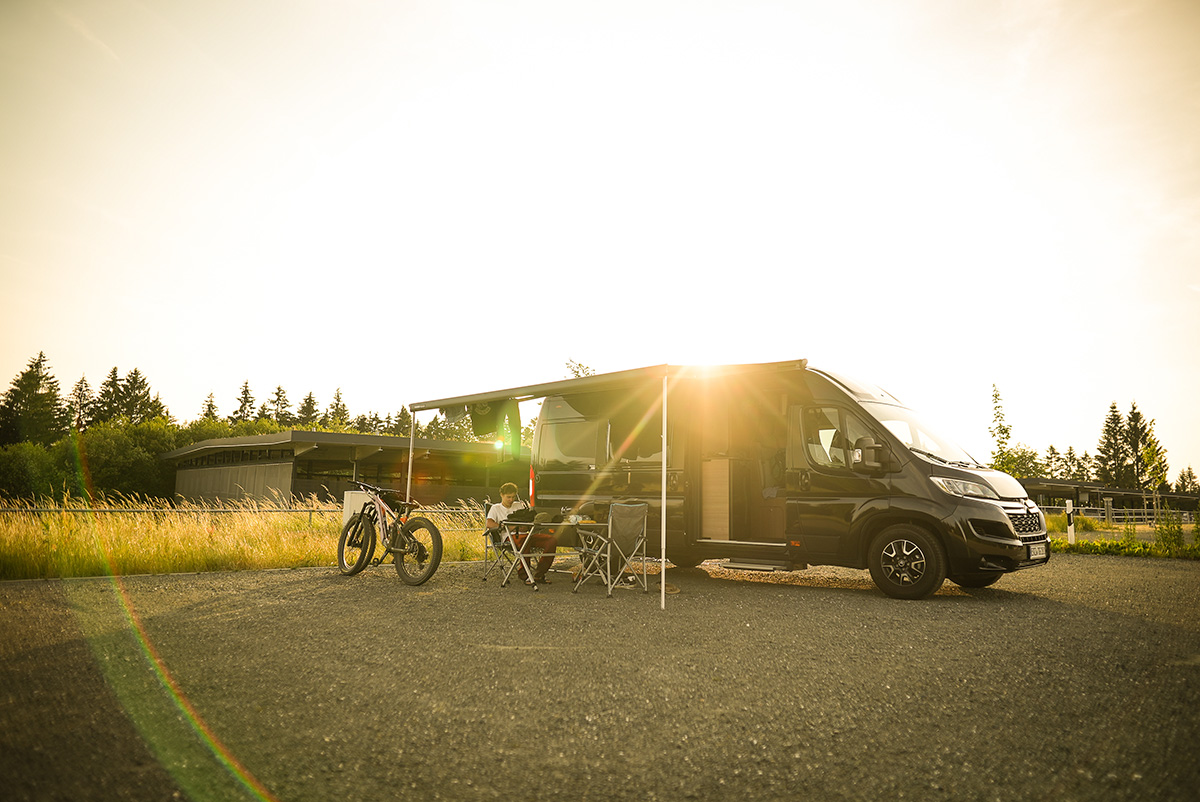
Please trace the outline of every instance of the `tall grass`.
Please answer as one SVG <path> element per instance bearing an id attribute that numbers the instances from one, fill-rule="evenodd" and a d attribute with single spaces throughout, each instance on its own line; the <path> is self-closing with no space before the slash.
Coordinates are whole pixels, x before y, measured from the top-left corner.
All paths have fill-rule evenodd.
<path id="1" fill-rule="evenodd" d="M 342 518 L 340 505 L 310 499 L 294 512 L 263 511 L 261 504 L 251 501 L 216 508 L 202 504 L 172 503 L 153 499 L 123 498 L 95 505 L 76 499 L 16 503 L 0 501 L 0 580 L 73 577 L 157 573 L 274 569 L 334 565 Z M 482 550 L 483 509 L 477 506 L 461 508 L 425 507 L 418 513 L 432 520 L 443 532 L 445 560 L 478 559 Z M 26 507 L 36 507 L 39 511 L 21 511 Z"/>
<path id="2" fill-rule="evenodd" d="M 482 532 L 484 531 L 486 512 L 483 506 L 477 501 L 459 499 L 459 506 L 439 505 L 419 508 L 412 514 L 430 519 L 439 529 L 443 537 L 443 560 L 454 561 L 480 560 L 483 556 L 483 545 Z"/>

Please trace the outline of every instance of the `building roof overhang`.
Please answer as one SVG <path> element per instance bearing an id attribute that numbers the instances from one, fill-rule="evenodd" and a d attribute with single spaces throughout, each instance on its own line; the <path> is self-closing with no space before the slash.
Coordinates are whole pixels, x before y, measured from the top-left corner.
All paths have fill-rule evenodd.
<path id="1" fill-rule="evenodd" d="M 204 440 L 163 454 L 162 459 L 176 463 L 211 454 L 239 450 L 261 450 L 290 449 L 295 457 L 336 461 L 367 462 L 407 458 L 410 448 L 410 438 L 386 435 L 290 430 L 269 434 Z M 463 457 L 474 456 L 499 461 L 500 455 L 493 443 L 444 441 L 416 438 L 411 446 L 416 459 L 427 458 L 434 455 Z M 528 448 L 522 448 L 522 456 L 528 457 Z"/>

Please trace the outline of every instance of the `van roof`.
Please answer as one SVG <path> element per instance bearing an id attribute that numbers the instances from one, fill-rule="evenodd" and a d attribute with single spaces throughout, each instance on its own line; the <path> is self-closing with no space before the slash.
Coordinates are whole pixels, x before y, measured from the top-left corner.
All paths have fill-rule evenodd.
<path id="1" fill-rule="evenodd" d="M 466 407 L 471 405 L 508 400 L 524 401 L 553 395 L 612 390 L 645 385 L 665 379 L 704 379 L 744 373 L 803 370 L 807 365 L 806 358 L 781 362 L 707 366 L 659 365 L 512 388 L 452 397 L 409 404 L 409 409 L 413 412 L 436 409 L 443 410 Z"/>

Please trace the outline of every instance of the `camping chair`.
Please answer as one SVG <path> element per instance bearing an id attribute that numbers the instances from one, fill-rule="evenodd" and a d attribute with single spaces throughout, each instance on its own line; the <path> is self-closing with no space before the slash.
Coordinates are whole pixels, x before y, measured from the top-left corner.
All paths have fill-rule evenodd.
<path id="1" fill-rule="evenodd" d="M 515 545 L 510 538 L 505 537 L 505 527 L 501 526 L 493 530 L 486 529 L 486 524 L 482 535 L 484 539 L 484 574 L 481 580 L 486 581 L 493 571 L 498 571 L 503 575 L 504 579 L 502 583 L 506 581 L 515 560 Z M 484 505 L 485 513 L 485 522 L 492 505 L 490 500 L 485 499 Z"/>
<path id="2" fill-rule="evenodd" d="M 590 578 L 595 577 L 602 581 L 609 597 L 627 570 L 644 592 L 649 591 L 646 576 L 646 544 L 648 509 L 647 503 L 615 503 L 610 506 L 607 530 L 600 529 L 592 530 L 582 528 L 578 530 L 578 547 L 581 564 L 573 593 Z M 630 569 L 633 559 L 640 559 L 642 566 L 640 575 Z"/>
<path id="3" fill-rule="evenodd" d="M 553 535 L 561 524 L 546 519 L 546 514 L 537 514 L 537 520 L 518 519 L 516 513 L 494 530 L 484 529 L 484 582 L 495 569 L 503 572 L 501 586 L 505 588 L 511 580 L 514 571 L 531 578 L 536 575 L 535 565 L 545 554 L 534 542 L 530 535 L 540 529 L 546 529 Z M 490 511 L 492 505 L 485 501 L 485 509 Z M 534 590 L 538 590 L 537 583 L 531 583 Z"/>

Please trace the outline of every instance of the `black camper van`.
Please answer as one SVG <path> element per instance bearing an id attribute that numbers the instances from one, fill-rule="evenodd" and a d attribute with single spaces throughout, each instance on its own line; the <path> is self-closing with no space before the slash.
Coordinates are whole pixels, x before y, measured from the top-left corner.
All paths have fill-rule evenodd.
<path id="1" fill-rule="evenodd" d="M 415 405 L 413 409 L 456 406 L 474 415 L 530 398 L 544 397 L 533 442 L 530 495 L 538 507 L 583 510 L 602 520 L 611 501 L 637 499 L 650 504 L 651 543 L 657 552 L 666 500 L 667 559 L 680 566 L 720 557 L 735 567 L 790 570 L 825 564 L 868 569 L 881 591 L 898 598 L 923 598 L 935 592 L 947 577 L 966 588 L 991 585 L 1005 573 L 1047 563 L 1049 550 L 1044 516 L 1013 477 L 983 466 L 885 391 L 795 362 L 692 368 L 660 366 Z"/>

